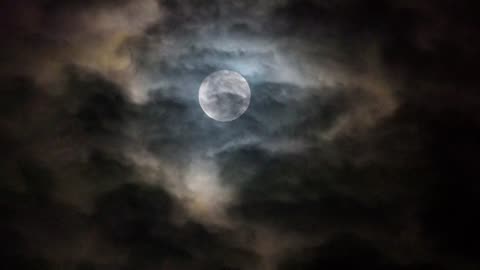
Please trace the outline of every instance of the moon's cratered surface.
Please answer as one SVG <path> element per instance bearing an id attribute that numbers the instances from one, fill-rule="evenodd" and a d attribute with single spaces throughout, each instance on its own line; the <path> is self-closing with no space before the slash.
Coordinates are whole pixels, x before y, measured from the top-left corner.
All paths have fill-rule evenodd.
<path id="1" fill-rule="evenodd" d="M 245 112 L 249 106 L 251 94 L 249 85 L 245 78 L 237 72 L 226 70 L 220 70 L 211 74 L 204 79 L 199 90 L 199 102 L 202 109 L 209 117 L 218 121 L 226 122 L 235 120 Z"/>

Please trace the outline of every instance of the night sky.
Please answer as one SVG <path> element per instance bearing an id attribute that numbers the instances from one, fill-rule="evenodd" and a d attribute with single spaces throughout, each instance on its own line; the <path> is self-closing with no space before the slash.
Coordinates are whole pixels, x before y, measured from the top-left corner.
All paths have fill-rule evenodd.
<path id="1" fill-rule="evenodd" d="M 480 61 L 480 6 L 474 0 L 256 0 L 63 0 L 1 0 L 0 5 L 0 268 L 12 270 L 217 270 L 301 270 L 324 269 L 415 270 L 480 270 L 480 171 L 480 96 L 478 68 Z M 247 111 L 236 120 L 222 123 L 208 117 L 199 105 L 198 90 L 205 77 L 218 70 L 233 70 L 243 75 L 251 88 L 251 100 Z"/>

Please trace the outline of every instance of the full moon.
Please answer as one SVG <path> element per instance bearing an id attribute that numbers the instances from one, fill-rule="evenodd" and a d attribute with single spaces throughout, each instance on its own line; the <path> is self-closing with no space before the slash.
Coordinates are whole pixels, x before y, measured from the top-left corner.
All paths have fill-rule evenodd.
<path id="1" fill-rule="evenodd" d="M 237 72 L 226 70 L 221 70 L 213 73 L 206 77 L 201 84 L 199 91 L 199 102 L 202 109 L 207 116 L 218 121 L 226 122 L 234 120 L 241 116 L 247 109 L 249 105 L 251 95 L 248 83 L 244 77 Z"/>

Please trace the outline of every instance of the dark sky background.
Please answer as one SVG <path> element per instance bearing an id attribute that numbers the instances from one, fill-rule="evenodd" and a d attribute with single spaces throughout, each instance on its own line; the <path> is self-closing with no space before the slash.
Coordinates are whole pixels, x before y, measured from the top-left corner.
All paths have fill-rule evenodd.
<path id="1" fill-rule="evenodd" d="M 0 150 L 0 262 L 2 269 L 148 270 L 231 269 L 266 270 L 355 269 L 422 270 L 479 269 L 480 190 L 478 166 L 480 147 L 480 99 L 478 75 L 480 39 L 477 1 L 424 0 L 252 1 L 94 0 L 4 0 L 0 2 Z M 250 107 L 238 120 L 220 123 L 205 116 L 198 103 L 198 87 L 207 74 L 223 69 L 235 70 L 246 77 L 252 92 Z"/>

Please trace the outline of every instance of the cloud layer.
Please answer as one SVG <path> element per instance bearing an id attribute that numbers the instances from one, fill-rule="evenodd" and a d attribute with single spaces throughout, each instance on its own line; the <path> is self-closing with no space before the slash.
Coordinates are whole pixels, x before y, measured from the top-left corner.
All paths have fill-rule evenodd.
<path id="1" fill-rule="evenodd" d="M 278 1 L 126 1 L 22 1 L 0 3 L 2 47 L 0 54 L 0 145 L 4 157 L 0 165 L 0 231 L 2 264 L 12 269 L 347 269 L 355 267 L 374 269 L 476 269 L 479 264 L 474 248 L 478 242 L 478 192 L 476 158 L 478 152 L 479 122 L 476 71 L 478 56 L 474 2 L 428 1 Z M 205 115 L 198 103 L 198 89 L 204 77 L 222 68 L 240 72 L 251 85 L 251 103 L 246 113 L 233 122 L 216 122 Z"/>

